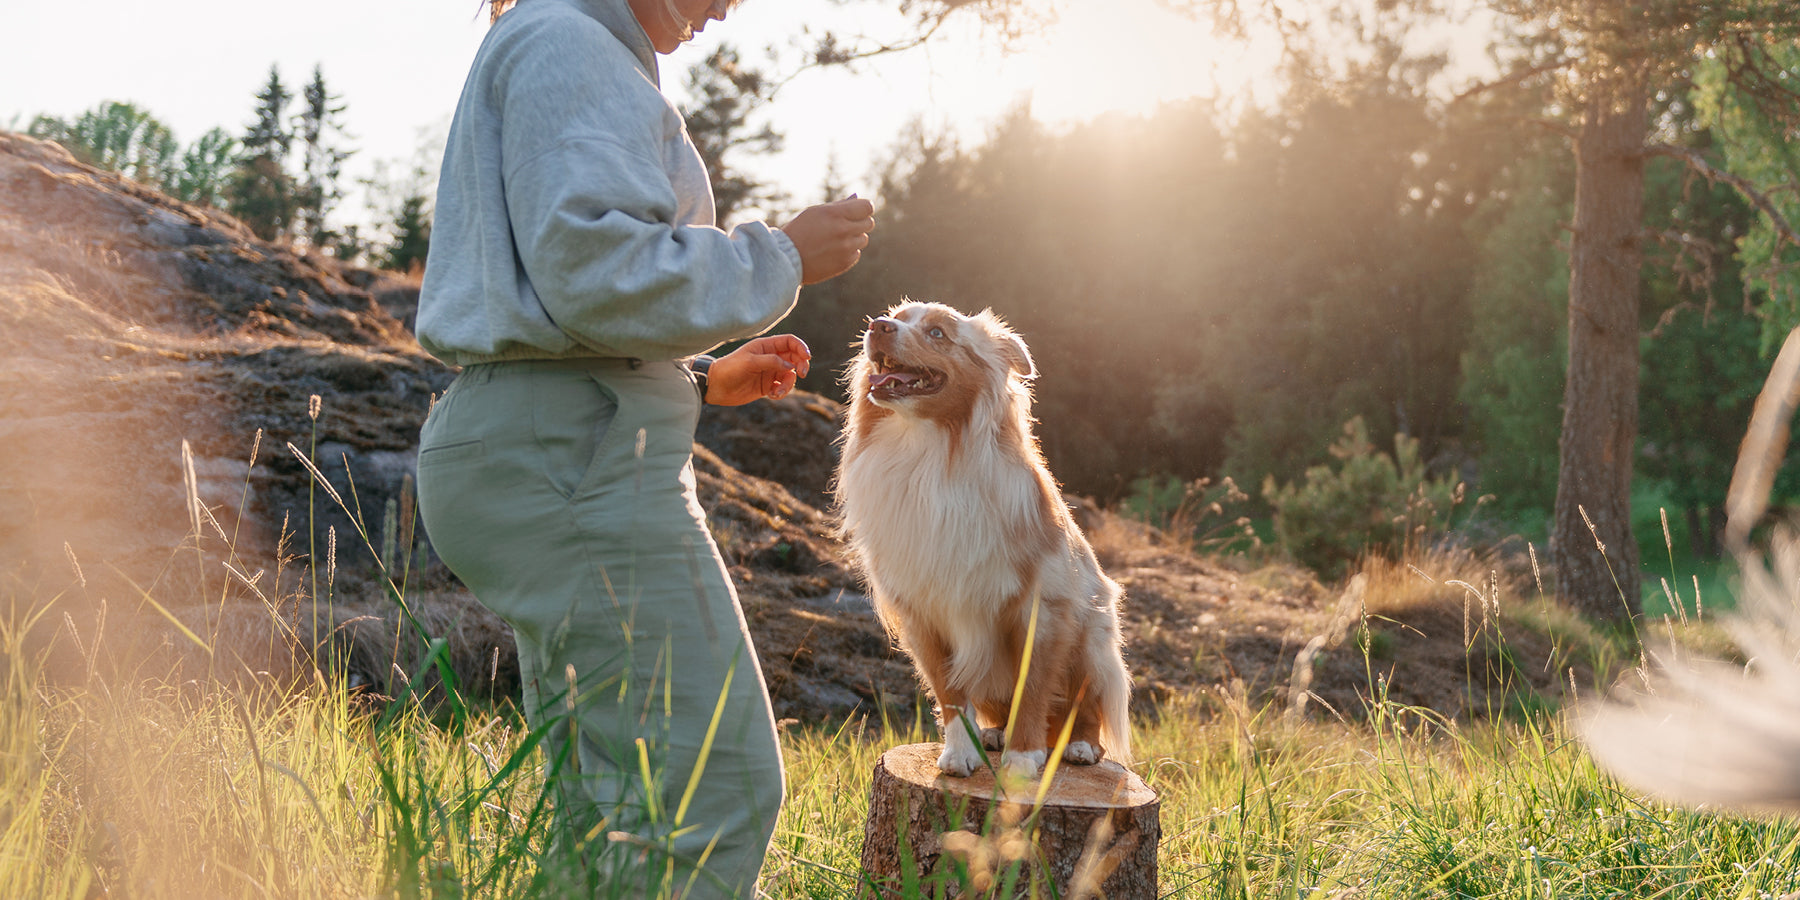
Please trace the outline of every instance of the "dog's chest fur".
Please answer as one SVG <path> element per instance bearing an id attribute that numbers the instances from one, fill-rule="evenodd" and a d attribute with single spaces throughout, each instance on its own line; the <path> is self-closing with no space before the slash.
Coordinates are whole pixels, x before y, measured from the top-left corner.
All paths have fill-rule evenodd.
<path id="1" fill-rule="evenodd" d="M 988 621 L 997 607 L 1025 591 L 1024 574 L 1043 553 L 1043 484 L 1030 465 L 993 441 L 969 440 L 954 452 L 942 429 L 931 423 L 890 416 L 873 425 L 876 431 L 846 464 L 843 473 L 846 521 L 856 551 L 885 600 L 938 622 L 952 622 L 968 617 Z"/>

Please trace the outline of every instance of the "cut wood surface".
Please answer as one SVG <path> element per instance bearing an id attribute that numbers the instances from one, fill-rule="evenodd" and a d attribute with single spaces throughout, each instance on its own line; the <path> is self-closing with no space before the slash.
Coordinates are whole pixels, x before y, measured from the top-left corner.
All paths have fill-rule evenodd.
<path id="1" fill-rule="evenodd" d="M 908 884 L 946 886 L 945 895 L 1013 896 L 1026 894 L 1032 884 L 1054 883 L 1059 898 L 1156 898 L 1159 799 L 1139 777 L 1110 759 L 1093 766 L 1060 765 L 1040 806 L 1038 782 L 1003 790 L 990 769 L 980 769 L 966 779 L 946 776 L 936 768 L 942 744 L 924 743 L 896 747 L 883 754 L 874 770 L 861 865 L 882 891 L 864 890 L 864 897 L 897 898 Z"/>

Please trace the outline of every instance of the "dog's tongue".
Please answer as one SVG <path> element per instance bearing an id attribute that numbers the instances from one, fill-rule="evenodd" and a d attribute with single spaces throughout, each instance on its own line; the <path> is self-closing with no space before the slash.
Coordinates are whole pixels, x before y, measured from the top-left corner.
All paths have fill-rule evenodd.
<path id="1" fill-rule="evenodd" d="M 919 379 L 918 374 L 898 371 L 890 371 L 885 373 L 878 373 L 871 376 L 870 385 L 871 389 L 897 383 L 901 385 L 910 385 Z"/>

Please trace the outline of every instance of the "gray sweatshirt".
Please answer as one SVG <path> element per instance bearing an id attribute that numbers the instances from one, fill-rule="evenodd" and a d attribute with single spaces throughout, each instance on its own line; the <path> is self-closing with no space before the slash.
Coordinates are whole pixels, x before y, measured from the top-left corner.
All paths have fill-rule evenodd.
<path id="1" fill-rule="evenodd" d="M 729 233 L 718 229 L 708 177 L 677 110 L 660 92 L 656 59 L 649 40 L 623 0 L 523 0 L 491 28 L 472 65 L 449 132 L 416 327 L 423 348 L 451 364 L 590 356 L 671 359 L 701 353 L 729 340 L 751 336 L 770 328 L 794 306 L 800 282 L 801 259 L 787 236 L 761 223 L 742 224 Z"/>

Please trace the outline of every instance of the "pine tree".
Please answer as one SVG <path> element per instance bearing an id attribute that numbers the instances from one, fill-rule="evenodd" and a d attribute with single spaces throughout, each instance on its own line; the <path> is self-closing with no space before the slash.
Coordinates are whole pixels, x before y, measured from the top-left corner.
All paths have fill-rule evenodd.
<path id="1" fill-rule="evenodd" d="M 1641 609 L 1641 578 L 1630 500 L 1637 449 L 1646 167 L 1656 157 L 1675 158 L 1699 175 L 1734 185 L 1762 212 L 1768 244 L 1800 247 L 1800 237 L 1776 214 L 1778 203 L 1769 193 L 1775 182 L 1724 170 L 1709 155 L 1669 141 L 1670 122 L 1652 115 L 1663 99 L 1683 91 L 1708 70 L 1725 81 L 1727 94 L 1786 129 L 1800 128 L 1800 72 L 1786 56 L 1800 36 L 1793 0 L 1508 0 L 1490 5 L 1502 18 L 1513 55 L 1509 72 L 1494 83 L 1465 91 L 1460 97 L 1523 88 L 1550 113 L 1538 123 L 1566 136 L 1576 166 L 1569 239 L 1567 378 L 1564 384 L 1551 555 L 1557 593 L 1568 602 L 1599 618 L 1619 619 Z M 1233 0 L 1170 0 L 1176 7 L 1210 10 L 1222 25 L 1239 29 L 1247 11 L 1262 8 L 1283 29 L 1284 41 L 1300 31 L 1273 0 L 1248 5 Z M 1377 9 L 1404 11 L 1421 20 L 1441 18 L 1447 9 L 1435 0 L 1386 0 Z M 1337 3 L 1330 18 L 1355 20 L 1354 3 Z"/>
<path id="2" fill-rule="evenodd" d="M 221 128 L 214 128 L 190 145 L 183 154 L 178 167 L 164 182 L 164 192 L 184 201 L 223 208 L 226 201 L 226 190 L 240 151 L 238 141 Z"/>
<path id="3" fill-rule="evenodd" d="M 354 152 L 338 147 L 335 140 L 346 136 L 342 118 L 346 107 L 328 91 L 320 66 L 315 66 L 312 79 L 303 90 L 303 107 L 295 122 L 295 136 L 302 144 L 301 172 L 295 195 L 296 210 L 294 226 L 299 236 L 315 248 L 328 249 L 340 257 L 354 254 L 355 248 L 344 243 L 345 234 L 330 228 L 326 221 L 344 193 L 340 183 L 343 164 Z"/>
<path id="4" fill-rule="evenodd" d="M 1506 9 L 1534 39 L 1535 58 L 1520 64 L 1518 78 L 1546 72 L 1564 73 L 1558 101 L 1579 116 L 1571 137 L 1576 168 L 1570 248 L 1568 376 L 1565 384 L 1558 481 L 1551 548 L 1559 595 L 1582 610 L 1603 618 L 1619 618 L 1641 610 L 1639 554 L 1631 526 L 1631 492 L 1638 431 L 1644 211 L 1647 161 L 1657 156 L 1676 158 L 1709 178 L 1719 173 L 1700 153 L 1666 142 L 1651 113 L 1661 96 L 1690 81 L 1694 68 L 1719 57 L 1731 60 L 1728 77 L 1737 95 L 1769 115 L 1800 126 L 1791 76 L 1772 51 L 1800 37 L 1790 0 L 1743 0 L 1726 4 L 1684 0 L 1528 0 Z M 1749 197 L 1761 196 L 1753 184 L 1739 180 Z"/>
<path id="5" fill-rule="evenodd" d="M 410 162 L 389 159 L 375 161 L 372 175 L 361 180 L 369 213 L 380 223 L 375 234 L 362 241 L 374 264 L 384 269 L 407 273 L 423 267 L 429 245 L 432 218 L 431 199 L 435 191 L 434 162 L 441 153 L 441 138 L 422 131 L 418 148 Z"/>
<path id="6" fill-rule="evenodd" d="M 254 118 L 241 141 L 243 153 L 227 190 L 228 210 L 264 240 L 275 240 L 290 234 L 298 206 L 295 185 L 287 170 L 287 159 L 294 136 L 287 123 L 286 108 L 292 97 L 283 84 L 277 66 L 271 66 L 268 82 L 256 96 L 257 104 Z"/>
<path id="7" fill-rule="evenodd" d="M 408 273 L 423 269 L 429 249 L 431 226 L 427 197 L 420 193 L 414 193 L 402 199 L 391 227 L 394 237 L 380 257 L 381 268 Z"/>

